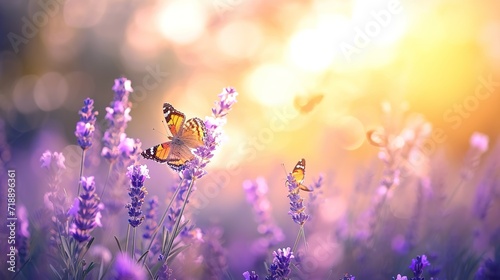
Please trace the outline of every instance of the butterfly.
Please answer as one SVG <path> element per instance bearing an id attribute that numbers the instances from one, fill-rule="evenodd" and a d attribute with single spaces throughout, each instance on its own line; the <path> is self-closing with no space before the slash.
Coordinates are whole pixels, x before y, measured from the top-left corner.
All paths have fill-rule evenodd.
<path id="1" fill-rule="evenodd" d="M 185 114 L 177 110 L 170 103 L 164 103 L 163 108 L 164 117 L 168 128 L 172 135 L 168 137 L 169 141 L 160 144 L 152 147 L 142 152 L 141 154 L 144 158 L 153 160 L 162 163 L 167 163 L 174 171 L 180 171 L 184 169 L 187 163 L 194 158 L 194 156 L 191 149 L 194 149 L 204 145 L 204 141 L 206 136 L 206 130 L 204 122 L 197 117 L 186 120 Z"/>
<path id="2" fill-rule="evenodd" d="M 297 183 L 298 187 L 295 191 L 303 190 L 304 191 L 311 192 L 312 190 L 302 184 L 304 180 L 305 176 L 305 168 L 306 164 L 305 159 L 302 159 L 298 161 L 298 162 L 295 166 L 291 174 L 296 183 Z"/>

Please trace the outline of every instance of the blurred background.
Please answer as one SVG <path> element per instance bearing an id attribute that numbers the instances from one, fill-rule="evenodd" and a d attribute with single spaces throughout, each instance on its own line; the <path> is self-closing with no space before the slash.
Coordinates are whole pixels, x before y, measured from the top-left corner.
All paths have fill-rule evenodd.
<path id="1" fill-rule="evenodd" d="M 494 144 L 500 132 L 500 18 L 498 1 L 464 1 L 318 0 L 312 1 L 211 0 L 125 1 L 40 0 L 36 1 L 0 1 L 0 116 L 4 122 L 4 132 L 12 151 L 9 166 L 17 169 L 19 190 L 18 199 L 32 209 L 39 207 L 45 190 L 39 159 L 44 150 L 63 151 L 69 172 L 77 176 L 81 157 L 73 134 L 84 97 L 95 98 L 95 109 L 99 111 L 98 123 L 104 118 L 105 110 L 113 96 L 113 79 L 124 76 L 132 81 L 132 120 L 128 125 L 127 136 L 141 139 L 143 150 L 164 141 L 167 133 L 162 124 L 162 103 L 169 102 L 189 117 L 210 115 L 210 110 L 223 86 L 234 86 L 239 93 L 238 102 L 229 114 L 224 143 L 209 167 L 209 174 L 197 186 L 202 193 L 204 185 L 213 185 L 206 207 L 198 217 L 199 223 L 222 223 L 226 228 L 243 227 L 242 231 L 253 231 L 254 224 L 241 225 L 240 219 L 252 219 L 250 208 L 244 203 L 243 180 L 264 176 L 268 181 L 274 214 L 279 223 L 288 224 L 284 166 L 288 173 L 302 156 L 307 160 L 307 184 L 324 172 L 328 188 L 324 192 L 331 194 L 350 193 L 360 173 L 378 163 L 376 157 L 378 150 L 366 141 L 366 131 L 384 125 L 384 108 L 403 113 L 394 118 L 402 122 L 407 115 L 421 114 L 443 138 L 427 155 L 443 154 L 450 159 L 450 164 L 462 162 L 468 148 L 470 135 L 477 131 L 488 135 Z M 175 175 L 168 167 L 144 160 L 151 170 L 150 193 L 160 195 Z M 340 199 L 337 204 L 346 207 L 347 202 Z M 293 242 L 293 233 L 286 242 Z"/>

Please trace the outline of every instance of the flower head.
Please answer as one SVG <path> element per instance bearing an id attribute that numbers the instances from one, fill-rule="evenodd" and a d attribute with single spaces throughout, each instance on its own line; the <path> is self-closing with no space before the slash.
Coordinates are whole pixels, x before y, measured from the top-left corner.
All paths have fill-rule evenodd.
<path id="1" fill-rule="evenodd" d="M 259 249 L 267 250 L 278 243 L 284 240 L 284 236 L 281 228 L 276 225 L 271 216 L 271 204 L 267 198 L 268 188 L 267 184 L 264 178 L 260 177 L 255 180 L 255 183 L 249 179 L 243 182 L 243 187 L 245 191 L 247 202 L 252 206 L 256 222 L 258 223 L 258 232 L 263 235 L 263 238 L 259 239 L 256 244 Z"/>
<path id="2" fill-rule="evenodd" d="M 114 98 L 109 107 L 106 107 L 106 114 L 105 118 L 108 122 L 108 129 L 104 132 L 103 143 L 102 156 L 112 162 L 116 160 L 120 155 L 122 151 L 120 151 L 119 146 L 122 141 L 127 124 L 131 120 L 130 111 L 130 104 L 128 100 L 129 94 L 133 91 L 132 89 L 130 80 L 123 77 L 116 80 L 112 90 L 115 92 Z"/>
<path id="3" fill-rule="evenodd" d="M 296 223 L 302 226 L 309 218 L 309 215 L 305 213 L 305 207 L 303 202 L 303 198 L 299 194 L 299 184 L 292 175 L 292 173 L 288 174 L 286 184 L 288 188 L 289 192 L 288 196 L 290 200 L 290 211 L 287 213 L 292 216 L 292 220 Z"/>
<path id="4" fill-rule="evenodd" d="M 248 272 L 250 271 L 247 271 L 243 273 L 243 275 L 245 279 L 246 280 L 258 280 L 259 278 L 258 274 L 254 271 Z"/>
<path id="5" fill-rule="evenodd" d="M 274 257 L 273 262 L 270 266 L 268 270 L 268 275 L 265 280 L 286 279 L 291 272 L 290 268 L 291 260 L 294 258 L 293 253 L 289 247 L 287 248 L 279 249 L 273 252 Z"/>
<path id="6" fill-rule="evenodd" d="M 423 269 L 426 267 L 430 266 L 430 264 L 428 260 L 427 259 L 426 255 L 421 255 L 423 256 L 418 256 L 414 259 L 412 259 L 412 262 L 410 266 L 408 267 L 413 271 L 415 278 L 416 276 L 416 280 L 420 280 L 424 278 L 421 278 L 421 277 L 423 273 Z"/>
<path id="7" fill-rule="evenodd" d="M 102 207 L 99 202 L 100 200 L 96 192 L 94 178 L 95 177 L 92 176 L 88 177 L 82 177 L 80 182 L 83 190 L 79 197 L 74 200 L 74 204 L 67 214 L 74 216 L 73 224 L 70 230 L 71 235 L 79 242 L 83 242 L 88 240 L 91 238 L 90 233 L 92 231 L 98 226 L 102 226 L 100 219 L 101 219 L 101 215 L 100 211 Z"/>
<path id="8" fill-rule="evenodd" d="M 128 208 L 129 220 L 128 218 L 129 223 L 132 227 L 136 227 L 142 223 L 145 218 L 142 212 L 141 208 L 144 201 L 145 196 L 147 193 L 144 183 L 145 179 L 149 177 L 149 171 L 146 165 L 132 165 L 128 167 L 127 177 L 128 177 L 130 181 L 129 195 L 131 199 L 131 203 L 127 204 L 125 208 Z"/>
<path id="9" fill-rule="evenodd" d="M 94 106 L 93 107 L 94 101 L 87 97 L 84 101 L 84 105 L 79 112 L 80 118 L 76 125 L 75 135 L 77 139 L 79 146 L 84 150 L 88 149 L 92 144 L 92 139 L 95 129 L 96 116 L 98 115 L 98 112 L 93 112 Z"/>
<path id="10" fill-rule="evenodd" d="M 120 254 L 117 259 L 113 268 L 112 278 L 111 279 L 115 280 L 124 279 L 143 280 L 147 279 L 146 275 L 146 271 L 144 270 L 143 266 L 139 264 L 135 261 L 131 259 L 128 255 L 124 254 Z"/>

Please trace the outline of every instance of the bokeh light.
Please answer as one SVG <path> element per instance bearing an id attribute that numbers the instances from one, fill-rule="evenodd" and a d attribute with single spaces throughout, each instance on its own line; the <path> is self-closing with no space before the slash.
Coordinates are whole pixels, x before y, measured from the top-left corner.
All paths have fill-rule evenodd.
<path id="1" fill-rule="evenodd" d="M 457 243 L 469 244 L 466 250 L 482 261 L 492 256 L 498 230 L 500 129 L 497 119 L 500 97 L 500 4 L 492 0 L 479 4 L 470 0 L 417 1 L 401 0 L 323 0 L 289 1 L 214 0 L 90 1 L 23 0 L 0 2 L 0 165 L 18 169 L 18 201 L 26 206 L 30 216 L 39 215 L 48 186 L 40 166 L 40 155 L 47 150 L 62 152 L 66 157 L 67 194 L 75 197 L 82 153 L 75 139 L 75 126 L 85 98 L 92 98 L 97 115 L 95 144 L 85 152 L 84 176 L 95 176 L 101 189 L 111 165 L 101 156 L 106 120 L 106 108 L 113 101 L 113 79 L 127 77 L 135 91 L 129 96 L 131 121 L 126 125 L 125 136 L 140 140 L 142 150 L 169 140 L 162 105 L 167 101 L 189 118 L 210 116 L 215 99 L 224 87 L 233 86 L 239 93 L 236 105 L 227 118 L 221 144 L 190 199 L 188 218 L 207 233 L 219 227 L 228 258 L 228 274 L 236 280 L 247 269 L 265 273 L 264 262 L 272 261 L 272 250 L 295 245 L 298 228 L 289 217 L 286 177 L 301 157 L 308 161 L 304 184 L 311 187 L 323 174 L 323 187 L 310 193 L 300 192 L 308 204 L 317 195 L 325 200 L 305 205 L 312 218 L 304 226 L 309 248 L 310 258 L 312 279 L 325 279 L 315 273 L 328 270 L 335 274 L 327 277 L 339 279 L 348 271 L 360 279 L 391 278 L 397 269 L 407 269 L 407 259 L 423 253 L 440 255 L 431 261 L 449 270 L 442 235 Z M 268 226 L 256 222 L 241 183 L 263 177 L 269 187 L 264 204 L 278 227 L 283 228 L 284 238 L 266 251 L 262 249 L 262 233 Z M 148 198 L 156 194 L 164 211 L 178 176 L 168 166 L 141 159 L 149 167 Z M 108 217 L 114 226 L 95 230 L 98 240 L 115 254 L 113 234 L 122 239 L 124 210 L 117 198 L 120 211 Z M 193 269 L 208 262 L 206 257 L 195 256 L 191 274 L 177 274 L 177 279 L 198 279 L 204 268 Z M 468 140 L 477 131 L 489 138 L 489 148 L 483 153 Z M 378 211 L 383 225 L 368 221 L 373 211 Z M 389 233 L 370 240 L 370 233 L 375 228 Z M 174 271 L 189 271 L 180 263 L 174 264 Z M 360 248 L 359 235 L 370 244 Z M 359 269 L 361 259 L 366 270 Z M 419 229 L 406 231 L 414 225 Z"/>

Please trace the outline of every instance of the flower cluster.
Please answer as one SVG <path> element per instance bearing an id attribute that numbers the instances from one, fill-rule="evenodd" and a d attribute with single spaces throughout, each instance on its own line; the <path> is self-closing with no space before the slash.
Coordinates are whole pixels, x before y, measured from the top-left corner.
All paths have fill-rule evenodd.
<path id="1" fill-rule="evenodd" d="M 260 177 L 253 182 L 250 180 L 243 181 L 243 187 L 245 191 L 247 202 L 252 206 L 255 218 L 258 224 L 258 232 L 265 236 L 259 239 L 256 243 L 258 249 L 264 251 L 274 246 L 278 243 L 284 240 L 284 235 L 280 227 L 276 225 L 271 216 L 272 207 L 270 202 L 267 198 L 268 188 L 267 184 L 264 178 Z"/>
<path id="2" fill-rule="evenodd" d="M 147 193 L 144 183 L 145 179 L 149 177 L 149 171 L 146 165 L 132 165 L 128 167 L 127 177 L 131 180 L 130 181 L 129 195 L 131 199 L 131 203 L 127 204 L 129 219 L 128 220 L 129 224 L 133 227 L 137 227 L 143 222 L 145 218 L 142 212 L 141 208 L 144 201 L 145 196 Z"/>
<path id="3" fill-rule="evenodd" d="M 291 261 L 294 258 L 293 253 L 289 247 L 287 248 L 279 249 L 273 252 L 274 257 L 273 262 L 268 269 L 268 276 L 264 279 L 268 280 L 283 279 L 287 279 L 291 271 L 290 267 Z"/>
<path id="4" fill-rule="evenodd" d="M 411 280 L 424 280 L 423 276 L 422 278 L 423 270 L 424 268 L 430 266 L 430 264 L 427 259 L 426 255 L 421 255 L 423 256 L 418 256 L 414 259 L 412 259 L 412 263 L 409 267 L 413 272 L 415 277 L 412 277 Z"/>
<path id="5" fill-rule="evenodd" d="M 140 264 L 133 260 L 126 254 L 119 254 L 113 268 L 112 277 L 111 279 L 116 280 L 125 279 L 144 280 L 148 279 L 146 272 Z"/>
<path id="6" fill-rule="evenodd" d="M 245 271 L 243 274 L 243 275 L 245 279 L 246 280 L 258 280 L 259 278 L 258 274 L 254 271 Z"/>
<path id="7" fill-rule="evenodd" d="M 218 95 L 219 100 L 215 102 L 215 105 L 212 109 L 212 117 L 206 117 L 204 124 L 205 124 L 206 134 L 204 141 L 205 145 L 198 148 L 193 152 L 197 157 L 188 163 L 188 167 L 181 174 L 182 178 L 190 179 L 193 178 L 200 178 L 206 174 L 204 169 L 214 155 L 215 151 L 222 141 L 222 128 L 227 121 L 225 118 L 236 102 L 236 97 L 239 93 L 233 88 L 227 87 Z"/>
<path id="8" fill-rule="evenodd" d="M 102 226 L 100 219 L 101 219 L 101 215 L 100 211 L 102 207 L 99 202 L 100 200 L 96 193 L 94 177 L 90 176 L 91 177 L 82 177 L 80 181 L 83 191 L 74 201 L 74 203 L 68 214 L 74 217 L 72 226 L 70 230 L 71 235 L 79 242 L 83 242 L 88 240 L 91 238 L 90 233 L 98 226 Z"/>
<path id="9" fill-rule="evenodd" d="M 105 119 L 108 121 L 109 127 L 104 133 L 103 142 L 102 156 L 112 162 L 116 160 L 120 154 L 119 145 L 126 137 L 122 136 L 125 132 L 128 123 L 131 119 L 130 112 L 131 108 L 128 99 L 129 95 L 133 90 L 131 86 L 131 81 L 123 77 L 122 78 L 116 79 L 113 88 L 115 94 L 114 98 L 109 107 L 106 107 L 106 114 Z"/>
<path id="10" fill-rule="evenodd" d="M 76 125 L 75 135 L 77 139 L 79 146 L 84 150 L 88 149 L 92 144 L 92 139 L 95 129 L 96 116 L 98 115 L 98 112 L 93 112 L 94 106 L 94 100 L 88 98 L 84 99 L 84 105 L 79 112 L 80 118 Z"/>
<path id="11" fill-rule="evenodd" d="M 154 231 L 158 225 L 156 221 L 156 211 L 159 205 L 158 203 L 158 199 L 155 195 L 154 197 L 147 201 L 148 207 L 146 211 L 145 220 L 145 230 L 143 234 L 143 238 L 147 240 L 151 239 Z"/>
<path id="12" fill-rule="evenodd" d="M 289 192 L 288 197 L 290 200 L 290 211 L 287 213 L 292 216 L 292 220 L 296 223 L 302 226 L 309 219 L 309 215 L 305 213 L 305 207 L 303 202 L 303 198 L 299 194 L 299 184 L 292 175 L 290 172 L 287 177 L 286 184 Z"/>

